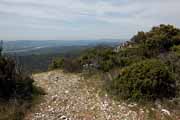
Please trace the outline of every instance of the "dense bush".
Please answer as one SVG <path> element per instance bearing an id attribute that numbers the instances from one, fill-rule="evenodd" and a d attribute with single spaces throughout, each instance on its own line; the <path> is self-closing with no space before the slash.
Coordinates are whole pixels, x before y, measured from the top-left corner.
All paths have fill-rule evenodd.
<path id="1" fill-rule="evenodd" d="M 94 68 L 95 68 L 102 71 L 106 72 L 110 70 L 111 69 L 116 66 L 116 54 L 113 50 L 112 48 L 108 47 L 98 47 L 91 49 L 84 52 L 85 53 L 81 55 L 79 59 L 82 65 L 90 64 L 94 66 Z"/>
<path id="2" fill-rule="evenodd" d="M 18 73 L 17 70 L 14 60 L 10 59 L 11 58 L 6 58 L 2 56 L 0 58 L 0 97 L 2 98 L 9 99 L 11 97 L 16 97 L 25 99 L 26 98 L 30 98 L 33 91 L 33 80 L 29 77 L 25 75 Z"/>
<path id="3" fill-rule="evenodd" d="M 16 87 L 15 80 L 15 68 L 14 70 L 15 65 L 13 61 L 9 59 L 6 59 L 1 56 L 0 59 L 0 97 L 7 98 L 11 96 L 14 91 Z"/>
<path id="4" fill-rule="evenodd" d="M 161 61 L 154 59 L 150 59 L 152 60 L 145 60 L 127 67 L 122 70 L 118 77 L 111 82 L 111 89 L 113 92 L 115 94 L 124 99 L 128 99 L 141 100 L 145 99 L 149 100 L 153 100 L 159 98 L 167 98 L 172 97 L 175 95 L 175 91 L 176 87 L 175 81 L 171 74 L 165 65 Z"/>
<path id="5" fill-rule="evenodd" d="M 71 71 L 81 72 L 83 70 L 83 66 L 86 65 L 95 67 L 95 68 L 103 71 L 107 71 L 111 69 L 115 66 L 115 54 L 117 53 L 113 52 L 113 49 L 108 47 L 96 47 L 87 50 L 83 52 L 80 56 L 71 58 L 57 58 L 53 60 L 49 67 L 51 69 L 64 69 L 66 71 L 73 72 Z"/>
<path id="6" fill-rule="evenodd" d="M 32 94 L 38 94 L 33 92 L 37 92 L 39 91 L 34 91 L 34 87 L 36 89 L 33 85 L 34 80 L 28 76 L 20 74 L 16 74 L 16 84 L 15 93 L 15 97 L 17 97 L 23 99 L 30 99 L 32 96 Z"/>
<path id="7" fill-rule="evenodd" d="M 174 53 L 178 56 L 180 57 L 180 45 L 176 45 L 171 48 Z"/>
<path id="8" fill-rule="evenodd" d="M 153 57 L 160 53 L 168 51 L 173 45 L 177 45 L 180 44 L 180 29 L 173 27 L 175 26 L 169 25 L 163 25 L 162 23 L 162 25 L 155 27 L 154 27 L 148 32 L 138 32 L 138 34 L 133 37 L 132 36 L 131 42 L 136 44 L 140 44 L 140 47 L 142 47 L 145 54 L 149 57 L 153 56 Z"/>
<path id="9" fill-rule="evenodd" d="M 49 65 L 49 69 L 58 69 L 63 68 L 64 64 L 64 58 L 55 58 L 51 61 L 53 62 Z"/>
<path id="10" fill-rule="evenodd" d="M 143 49 L 139 48 L 128 48 L 121 50 L 118 52 L 113 52 L 115 51 L 111 48 L 105 47 L 94 47 L 96 48 L 92 48 L 85 51 L 79 56 L 81 57 L 67 58 L 57 58 L 53 60 L 49 68 L 52 69 L 64 69 L 65 67 L 72 68 L 70 67 L 74 65 L 69 66 L 69 64 L 74 63 L 80 65 L 78 66 L 82 68 L 85 65 L 90 66 L 92 66 L 88 68 L 92 68 L 92 67 L 96 69 L 104 72 L 108 72 L 110 70 L 114 68 L 121 67 L 119 68 L 125 67 L 131 64 L 139 61 L 145 59 Z M 65 61 L 68 62 L 70 63 L 65 65 Z M 78 68 L 77 66 L 76 68 Z"/>
<path id="11" fill-rule="evenodd" d="M 49 67 L 50 70 L 57 69 L 62 69 L 66 72 L 81 72 L 82 70 L 82 66 L 80 62 L 76 57 L 76 59 L 74 58 L 75 59 L 71 58 L 55 58 L 52 62 Z"/>
<path id="12" fill-rule="evenodd" d="M 66 72 L 73 72 L 77 73 L 82 71 L 82 67 L 80 63 L 81 62 L 75 59 L 71 60 L 73 59 L 65 59 L 64 62 L 63 66 L 63 70 Z"/>
<path id="13" fill-rule="evenodd" d="M 170 71 L 171 72 L 173 73 L 176 83 L 177 88 L 177 92 L 175 93 L 177 93 L 177 97 L 180 97 L 180 51 L 179 46 L 175 46 L 174 48 L 173 46 L 173 50 L 175 49 L 175 51 L 171 51 L 171 52 L 164 54 L 159 55 L 158 58 L 165 63 L 168 67 Z"/>
<path id="14" fill-rule="evenodd" d="M 116 65 L 118 67 L 122 68 L 128 66 L 132 64 L 140 61 L 145 59 L 146 57 L 145 58 L 143 49 L 139 48 L 128 48 L 121 50 L 117 53 L 115 57 Z"/>
<path id="15" fill-rule="evenodd" d="M 138 34 L 132 37 L 131 41 L 126 44 L 123 48 L 124 49 L 120 49 L 118 53 L 113 51 L 113 49 L 109 48 L 96 48 L 88 51 L 84 54 L 82 55 L 80 60 L 82 64 L 95 64 L 97 65 L 99 70 L 106 72 L 107 72 L 115 67 L 124 67 L 141 60 L 143 60 L 147 58 L 153 58 L 157 56 L 162 53 L 168 52 L 173 45 L 177 45 L 180 44 L 180 29 L 173 27 L 175 26 L 169 25 L 159 25 L 161 26 L 154 27 L 148 32 L 138 32 Z"/>

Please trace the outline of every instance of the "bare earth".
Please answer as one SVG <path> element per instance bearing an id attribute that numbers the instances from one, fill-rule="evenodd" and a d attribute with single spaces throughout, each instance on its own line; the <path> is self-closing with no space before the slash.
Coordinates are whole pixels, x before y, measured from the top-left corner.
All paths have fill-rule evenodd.
<path id="1" fill-rule="evenodd" d="M 47 93 L 48 94 L 44 96 L 44 100 L 33 109 L 33 112 L 29 113 L 28 114 L 25 119 L 26 120 L 144 120 L 148 120 L 151 113 L 147 110 L 142 108 L 143 109 L 131 109 L 136 107 L 136 104 L 132 104 L 128 105 L 124 103 L 120 103 L 116 102 L 108 97 L 108 95 L 102 95 L 100 96 L 98 90 L 97 92 L 95 88 L 89 86 L 83 82 L 84 78 L 79 75 L 75 74 L 64 73 L 60 70 L 56 70 L 56 71 L 47 72 L 34 75 L 34 77 L 36 85 L 42 87 Z M 159 118 L 159 120 L 171 113 L 167 113 L 170 111 L 162 111 L 157 114 L 155 114 L 155 118 Z"/>

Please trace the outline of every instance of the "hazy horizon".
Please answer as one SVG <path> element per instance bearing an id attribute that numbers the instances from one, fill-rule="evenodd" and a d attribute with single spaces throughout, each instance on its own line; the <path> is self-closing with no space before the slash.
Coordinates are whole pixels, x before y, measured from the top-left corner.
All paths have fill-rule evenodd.
<path id="1" fill-rule="evenodd" d="M 112 38 L 103 38 L 101 39 L 31 39 L 33 40 L 29 39 L 18 39 L 14 40 L 16 39 L 12 40 L 6 40 L 0 39 L 1 40 L 6 41 L 4 42 L 9 41 L 99 41 L 103 40 L 107 41 L 105 40 L 110 41 L 110 40 L 119 41 L 126 41 L 130 39 L 131 38 L 116 38 L 118 39 Z"/>

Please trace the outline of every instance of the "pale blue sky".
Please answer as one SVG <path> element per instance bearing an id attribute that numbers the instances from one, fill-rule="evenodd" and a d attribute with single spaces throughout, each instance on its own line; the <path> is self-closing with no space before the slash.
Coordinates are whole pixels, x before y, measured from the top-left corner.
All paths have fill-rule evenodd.
<path id="1" fill-rule="evenodd" d="M 160 23 L 176 25 L 178 27 L 180 27 L 180 0 L 0 0 L 0 39 L 7 40 L 52 40 L 63 40 L 86 39 L 92 39 L 113 38 L 118 39 L 125 38 L 129 38 L 133 36 L 137 31 L 142 30 L 149 30 L 152 26 L 162 24 Z"/>

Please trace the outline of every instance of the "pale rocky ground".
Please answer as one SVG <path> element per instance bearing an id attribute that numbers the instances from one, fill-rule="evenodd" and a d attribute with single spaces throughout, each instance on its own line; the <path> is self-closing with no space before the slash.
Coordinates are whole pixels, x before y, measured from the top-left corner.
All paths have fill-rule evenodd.
<path id="1" fill-rule="evenodd" d="M 28 113 L 24 120 L 151 120 L 154 118 L 158 120 L 162 120 L 166 118 L 170 118 L 172 113 L 165 109 L 155 110 L 157 109 L 152 108 L 148 110 L 144 108 L 140 108 L 135 104 L 127 104 L 122 102 L 118 102 L 111 99 L 105 94 L 100 96 L 98 89 L 88 86 L 85 81 L 83 77 L 78 74 L 74 74 L 64 73 L 60 70 L 48 72 L 34 75 L 35 83 L 38 86 L 42 87 L 47 93 L 44 98 L 40 104 L 36 105 L 32 112 Z M 180 118 L 176 118 L 177 120 Z"/>

